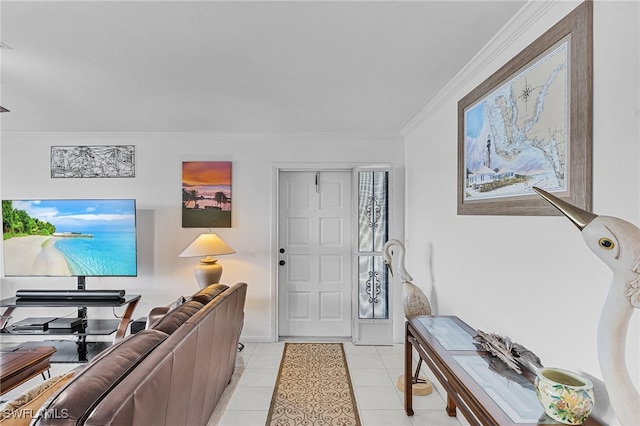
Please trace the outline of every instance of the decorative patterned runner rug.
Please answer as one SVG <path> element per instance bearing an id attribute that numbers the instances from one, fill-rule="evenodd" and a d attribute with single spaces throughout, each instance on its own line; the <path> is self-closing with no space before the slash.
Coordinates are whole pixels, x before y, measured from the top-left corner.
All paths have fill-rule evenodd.
<path id="1" fill-rule="evenodd" d="M 286 343 L 285 346 L 266 424 L 268 426 L 274 425 L 281 426 L 287 425 L 324 426 L 334 425 L 347 426 L 361 426 L 343 346 L 341 343 Z"/>

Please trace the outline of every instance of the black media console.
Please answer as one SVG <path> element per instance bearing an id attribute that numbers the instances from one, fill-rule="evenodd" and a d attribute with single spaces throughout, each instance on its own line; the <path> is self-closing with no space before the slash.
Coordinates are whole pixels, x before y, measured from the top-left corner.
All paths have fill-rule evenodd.
<path id="1" fill-rule="evenodd" d="M 71 290 L 75 292 L 83 292 L 82 297 L 78 296 L 70 297 L 52 297 L 50 293 L 48 297 L 24 297 L 24 290 L 18 290 L 22 297 L 13 297 L 0 300 L 0 307 L 5 308 L 0 321 L 0 332 L 15 335 L 72 336 L 76 336 L 77 355 L 72 359 L 56 359 L 56 355 L 62 355 L 66 351 L 60 351 L 51 358 L 52 362 L 82 362 L 88 360 L 88 345 L 100 345 L 105 346 L 105 342 L 87 342 L 87 336 L 107 336 L 115 333 L 114 340 L 116 341 L 124 337 L 136 306 L 140 299 L 141 295 L 125 295 L 123 291 L 115 290 L 118 294 L 122 293 L 122 297 L 95 297 L 95 292 L 102 292 L 106 290 Z M 82 322 L 81 327 L 63 328 L 49 327 L 32 330 L 12 326 L 8 324 L 10 318 L 13 311 L 18 308 L 33 308 L 36 307 L 78 307 L 78 317 Z M 121 307 L 126 305 L 126 309 L 121 319 L 87 319 L 87 307 Z M 41 295 L 43 290 L 29 290 L 36 291 Z M 90 292 L 94 297 L 87 297 Z M 70 341 L 61 342 L 68 345 Z M 58 346 L 53 342 L 52 346 Z"/>

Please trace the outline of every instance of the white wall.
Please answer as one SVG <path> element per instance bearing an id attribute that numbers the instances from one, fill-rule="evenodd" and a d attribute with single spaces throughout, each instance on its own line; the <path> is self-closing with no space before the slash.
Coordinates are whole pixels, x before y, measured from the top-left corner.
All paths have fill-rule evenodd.
<path id="1" fill-rule="evenodd" d="M 394 195 L 395 226 L 402 239 L 404 194 L 403 146 L 401 137 L 378 137 L 321 135 L 250 136 L 203 134 L 4 134 L 1 143 L 0 194 L 2 198 L 108 197 L 133 198 L 137 199 L 138 217 L 139 277 L 133 278 L 87 278 L 87 288 L 123 288 L 129 293 L 139 293 L 143 295 L 135 316 L 144 316 L 152 307 L 165 305 L 181 295 L 189 295 L 198 289 L 192 271 L 198 259 L 177 257 L 179 253 L 204 229 L 181 228 L 181 161 L 233 161 L 233 199 L 232 228 L 218 228 L 214 229 L 238 254 L 218 258 L 224 269 L 222 282 L 229 283 L 243 281 L 249 283 L 243 341 L 271 341 L 275 339 L 273 301 L 276 259 L 272 254 L 276 236 L 273 231 L 275 191 L 273 179 L 275 164 L 333 164 L 364 165 L 370 163 L 391 165 L 395 176 Z M 50 147 L 62 145 L 109 145 L 113 144 L 136 145 L 136 178 L 90 179 L 50 179 Z M 3 298 L 13 296 L 18 288 L 73 288 L 76 282 L 70 278 L 42 278 L 36 279 L 4 277 L 0 289 Z M 16 310 L 13 316 L 28 315 L 27 310 Z M 402 332 L 402 316 L 398 320 L 398 333 Z M 110 310 L 92 315 L 112 315 Z"/>
<path id="2" fill-rule="evenodd" d="M 531 2 L 490 43 L 423 112 L 405 131 L 407 267 L 425 292 L 430 292 L 436 313 L 456 315 L 477 329 L 506 335 L 537 353 L 545 365 L 572 369 L 601 379 L 596 346 L 597 322 L 612 277 L 608 268 L 587 249 L 578 230 L 564 217 L 460 216 L 456 215 L 457 161 L 457 102 L 475 87 L 575 7 L 575 2 Z M 593 153 L 593 209 L 595 213 L 620 217 L 640 225 L 640 158 L 639 105 L 640 2 L 596 2 L 594 6 L 594 128 Z M 639 313 L 635 312 L 628 337 L 627 364 L 637 388 L 640 382 Z M 594 414 L 612 424 L 617 423 L 602 392 L 595 390 L 599 397 Z"/>

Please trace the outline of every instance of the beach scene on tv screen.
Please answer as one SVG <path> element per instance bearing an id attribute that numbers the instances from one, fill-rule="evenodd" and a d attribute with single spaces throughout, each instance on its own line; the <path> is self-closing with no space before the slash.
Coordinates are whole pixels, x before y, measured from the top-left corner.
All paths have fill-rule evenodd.
<path id="1" fill-rule="evenodd" d="M 135 199 L 97 199 L 93 200 L 79 199 L 64 199 L 62 200 L 2 200 L 3 247 L 5 276 L 135 276 L 137 272 L 136 247 L 136 222 Z"/>

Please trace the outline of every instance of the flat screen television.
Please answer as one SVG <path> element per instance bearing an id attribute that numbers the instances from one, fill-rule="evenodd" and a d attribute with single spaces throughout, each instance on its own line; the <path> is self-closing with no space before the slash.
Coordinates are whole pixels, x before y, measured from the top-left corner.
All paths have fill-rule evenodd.
<path id="1" fill-rule="evenodd" d="M 84 277 L 137 276 L 136 204 L 134 199 L 26 199 L 22 200 L 2 200 L 3 250 L 5 276 L 39 277 L 44 276 L 63 276 L 78 277 L 78 288 L 84 289 Z"/>

